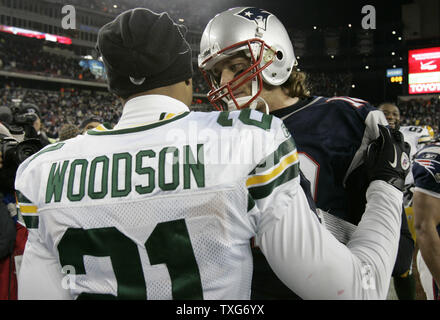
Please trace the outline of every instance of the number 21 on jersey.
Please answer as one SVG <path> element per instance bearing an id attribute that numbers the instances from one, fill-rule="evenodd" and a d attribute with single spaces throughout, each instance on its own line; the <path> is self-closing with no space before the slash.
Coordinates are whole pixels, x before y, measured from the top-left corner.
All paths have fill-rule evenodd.
<path id="1" fill-rule="evenodd" d="M 87 274 L 84 262 L 84 256 L 101 257 L 109 257 L 117 284 L 117 296 L 106 294 L 81 293 L 77 299 L 147 299 L 147 290 L 137 244 L 114 227 L 92 229 L 68 228 L 58 245 L 60 262 L 63 267 L 70 266 L 74 268 L 76 275 Z M 158 223 L 144 245 L 148 255 L 151 265 L 166 264 L 171 279 L 172 295 L 173 299 L 203 299 L 203 293 L 199 269 L 195 257 L 185 220 L 181 219 Z"/>

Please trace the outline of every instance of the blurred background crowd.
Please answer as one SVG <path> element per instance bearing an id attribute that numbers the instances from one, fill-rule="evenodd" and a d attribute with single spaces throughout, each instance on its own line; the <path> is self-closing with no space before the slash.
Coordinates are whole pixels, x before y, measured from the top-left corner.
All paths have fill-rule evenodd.
<path id="1" fill-rule="evenodd" d="M 211 17 L 225 6 L 231 7 L 242 4 L 237 0 L 228 0 L 223 3 L 204 4 L 202 0 L 195 0 L 186 6 L 184 1 L 110 0 L 43 0 L 39 1 L 17 0 L 0 0 L 0 6 L 7 8 L 13 13 L 11 17 L 0 14 L 0 24 L 8 25 L 70 37 L 74 43 L 70 45 L 22 36 L 11 33 L 0 32 L 0 105 L 11 107 L 19 102 L 34 103 L 40 108 L 42 128 L 50 138 L 58 139 L 60 127 L 66 124 L 78 125 L 89 117 L 98 116 L 110 125 L 114 125 L 121 113 L 121 102 L 106 90 L 105 72 L 91 68 L 87 61 L 101 62 L 94 48 L 99 27 L 111 20 L 115 15 L 135 6 L 145 6 L 157 11 L 166 11 L 175 20 L 187 27 L 187 38 L 193 50 L 194 75 L 193 79 L 194 95 L 192 111 L 209 111 L 213 110 L 206 97 L 209 88 L 197 66 L 198 47 L 202 30 Z M 350 96 L 364 99 L 376 105 L 386 101 L 397 104 L 401 113 L 402 125 L 430 125 L 437 133 L 440 121 L 439 98 L 435 97 L 414 97 L 400 99 L 403 83 L 393 85 L 381 83 L 371 76 L 380 74 L 383 79 L 384 68 L 401 66 L 406 57 L 401 35 L 405 28 L 395 23 L 403 18 L 396 15 L 387 20 L 380 29 L 395 35 L 391 38 L 378 33 L 373 35 L 355 26 L 342 27 L 344 23 L 332 21 L 330 11 L 328 20 L 320 22 L 327 27 L 321 27 L 313 14 L 307 20 L 293 12 L 292 17 L 296 25 L 285 24 L 292 37 L 301 71 L 306 73 L 308 86 L 313 96 Z M 67 30 L 54 26 L 50 19 L 63 18 L 59 8 L 67 4 L 74 6 L 79 19 L 75 30 Z M 280 12 L 283 20 L 283 8 L 274 8 L 272 4 L 262 0 L 256 0 L 253 5 Z M 38 23 L 36 17 L 19 19 L 34 14 L 48 18 Z M 388 54 L 392 47 L 393 55 Z"/>

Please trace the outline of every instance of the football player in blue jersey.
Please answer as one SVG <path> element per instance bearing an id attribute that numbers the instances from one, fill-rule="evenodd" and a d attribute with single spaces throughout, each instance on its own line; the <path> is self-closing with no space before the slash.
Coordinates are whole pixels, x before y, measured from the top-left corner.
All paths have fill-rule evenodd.
<path id="1" fill-rule="evenodd" d="M 415 159 L 412 170 L 415 183 L 415 189 L 413 201 L 413 205 L 415 217 L 415 227 L 419 249 L 432 277 L 432 293 L 428 293 L 427 296 L 431 296 L 436 300 L 440 300 L 439 290 L 440 278 L 440 181 L 440 144 L 436 143 L 427 146 L 418 152 Z M 424 286 L 426 292 L 428 290 L 429 286 Z"/>
<path id="2" fill-rule="evenodd" d="M 305 84 L 305 74 L 296 70 L 297 62 L 292 43 L 286 30 L 276 16 L 264 10 L 250 7 L 241 7 L 227 10 L 215 16 L 205 28 L 200 44 L 199 67 L 211 89 L 207 96 L 211 103 L 219 110 L 230 110 L 246 108 L 256 109 L 276 116 L 282 119 L 288 129 L 296 138 L 302 171 L 310 183 L 310 193 L 317 206 L 330 220 L 337 216 L 341 225 L 347 222 L 355 227 L 359 222 L 366 204 L 365 193 L 368 186 L 363 156 L 369 143 L 379 136 L 378 124 L 388 125 L 383 113 L 364 100 L 348 97 L 327 97 L 311 96 Z M 255 266 L 253 284 L 253 298 L 275 298 L 286 299 L 295 297 L 272 273 L 257 247 L 254 251 Z M 412 259 L 414 243 L 408 230 L 406 219 L 403 219 L 400 247 L 393 275 L 400 275 L 409 269 Z M 406 216 L 402 209 L 402 217 Z"/>

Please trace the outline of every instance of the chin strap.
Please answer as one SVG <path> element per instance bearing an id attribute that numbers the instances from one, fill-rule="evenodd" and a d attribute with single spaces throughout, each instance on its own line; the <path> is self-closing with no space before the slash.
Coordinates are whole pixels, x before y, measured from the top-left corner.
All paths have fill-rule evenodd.
<path id="1" fill-rule="evenodd" d="M 269 114 L 269 107 L 266 101 L 262 98 L 261 97 L 257 97 L 249 106 L 250 109 L 257 110 L 261 112 L 266 112 L 264 113 Z M 244 96 L 246 97 L 241 97 L 236 99 L 237 103 L 240 105 L 242 105 L 249 101 L 252 97 L 253 96 Z M 227 104 L 228 108 L 229 111 L 233 111 L 238 109 L 233 100 L 229 100 Z"/>
<path id="2" fill-rule="evenodd" d="M 257 110 L 269 114 L 269 107 L 267 103 L 263 98 L 259 97 L 257 97 L 249 106 L 250 109 Z M 256 95 L 258 91 L 258 82 L 257 78 L 253 78 L 251 86 L 252 90 L 252 95 L 250 96 L 241 97 L 236 99 L 238 105 L 243 105 L 246 103 Z M 232 99 L 227 101 L 228 109 L 230 111 L 236 110 L 238 109 L 236 105 Z"/>

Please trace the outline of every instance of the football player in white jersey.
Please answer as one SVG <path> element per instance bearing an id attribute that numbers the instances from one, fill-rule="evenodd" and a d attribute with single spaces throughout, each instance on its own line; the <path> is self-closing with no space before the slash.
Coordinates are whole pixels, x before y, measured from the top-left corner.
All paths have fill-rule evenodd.
<path id="1" fill-rule="evenodd" d="M 97 45 L 108 73 L 109 89 L 123 100 L 124 109 L 120 120 L 112 130 L 101 125 L 84 135 L 47 147 L 21 164 L 17 173 L 16 187 L 19 206 L 30 232 L 19 275 L 19 299 L 117 298 L 122 299 L 249 299 L 253 266 L 249 239 L 254 238 L 279 278 L 304 299 L 385 299 L 397 251 L 401 219 L 402 193 L 397 186 L 402 184 L 407 169 L 403 163 L 407 149 L 399 133 L 380 127 L 380 137 L 371 144 L 366 153 L 370 184 L 367 194 L 368 205 L 359 225 L 346 247 L 333 237 L 312 212 L 299 182 L 299 159 L 293 138 L 279 119 L 250 109 L 232 112 L 188 112 L 192 98 L 191 48 L 184 38 L 182 28 L 173 22 L 166 13 L 157 14 L 145 9 L 133 9 L 123 13 L 100 30 Z M 396 168 L 388 164 L 396 159 Z"/>
<path id="2" fill-rule="evenodd" d="M 400 126 L 399 129 L 404 136 L 405 141 L 409 143 L 411 147 L 411 153 L 410 155 L 411 159 L 415 157 L 413 156 L 424 146 L 428 143 L 433 141 L 434 136 L 434 132 L 430 126 Z"/>

